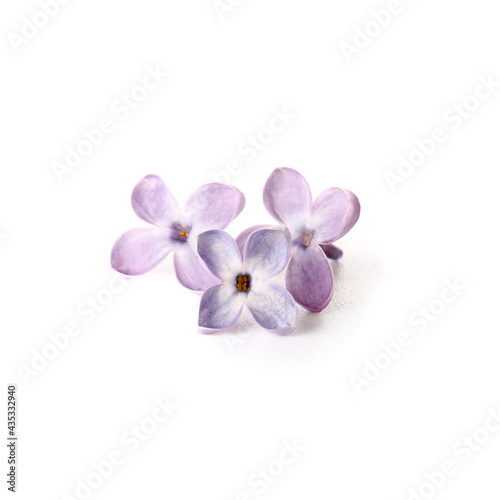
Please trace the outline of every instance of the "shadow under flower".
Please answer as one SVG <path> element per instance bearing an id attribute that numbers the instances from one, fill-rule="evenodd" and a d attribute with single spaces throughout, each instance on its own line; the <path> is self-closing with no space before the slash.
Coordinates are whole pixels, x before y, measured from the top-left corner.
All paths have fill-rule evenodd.
<path id="1" fill-rule="evenodd" d="M 372 251 L 367 250 L 368 246 L 357 243 L 357 248 L 347 248 L 342 259 L 330 262 L 335 278 L 335 286 L 332 301 L 321 313 L 312 313 L 300 307 L 300 322 L 295 334 L 308 334 L 318 332 L 326 333 L 340 339 L 346 337 L 353 327 L 366 319 L 365 305 L 370 302 L 370 298 L 376 293 L 381 281 L 387 273 L 387 269 L 383 260 L 379 255 Z"/>

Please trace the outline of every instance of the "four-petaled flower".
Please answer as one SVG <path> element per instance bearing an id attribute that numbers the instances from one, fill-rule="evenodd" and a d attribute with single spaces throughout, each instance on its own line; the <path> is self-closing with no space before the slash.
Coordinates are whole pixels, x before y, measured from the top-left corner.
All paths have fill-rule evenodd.
<path id="1" fill-rule="evenodd" d="M 288 168 L 278 168 L 271 174 L 264 188 L 264 204 L 270 214 L 279 222 L 287 226 L 291 233 L 293 248 L 286 274 L 286 286 L 298 304 L 313 312 L 319 312 L 328 305 L 333 295 L 334 281 L 333 271 L 326 257 L 338 258 L 342 253 L 331 244 L 347 233 L 358 220 L 360 212 L 359 200 L 352 192 L 337 187 L 326 189 L 312 202 L 310 187 L 304 177 L 295 170 Z"/>
<path id="2" fill-rule="evenodd" d="M 154 226 L 132 229 L 126 232 L 114 244 L 111 254 L 111 264 L 114 269 L 126 275 L 138 275 L 148 272 L 156 266 L 172 251 L 174 252 L 174 264 L 177 277 L 180 283 L 191 290 L 203 291 L 221 281 L 208 271 L 199 258 L 197 252 L 197 238 L 200 233 L 212 229 L 225 229 L 241 211 L 245 204 L 245 196 L 234 187 L 218 183 L 211 183 L 202 186 L 194 192 L 188 200 L 183 212 L 177 202 L 161 178 L 155 175 L 148 175 L 139 182 L 133 191 L 131 200 L 133 209 L 139 217 Z"/>
<path id="3" fill-rule="evenodd" d="M 285 229 L 265 229 L 254 231 L 247 239 L 242 253 L 234 239 L 224 231 L 214 230 L 201 233 L 198 238 L 198 253 L 212 273 L 221 279 L 222 283 L 206 290 L 202 297 L 199 312 L 199 325 L 204 332 L 209 333 L 229 327 L 237 321 L 245 304 L 259 325 L 275 334 L 286 335 L 291 334 L 297 324 L 297 308 L 293 297 L 282 287 L 266 280 L 278 274 L 286 267 L 289 257 L 290 233 Z"/>

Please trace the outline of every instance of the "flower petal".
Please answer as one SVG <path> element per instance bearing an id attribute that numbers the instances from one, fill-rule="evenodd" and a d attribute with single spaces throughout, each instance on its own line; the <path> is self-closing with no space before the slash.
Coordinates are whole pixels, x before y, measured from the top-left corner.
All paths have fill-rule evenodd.
<path id="1" fill-rule="evenodd" d="M 351 192 L 347 190 L 339 188 L 329 188 L 321 193 L 316 199 L 313 204 L 311 212 L 311 220 L 308 225 L 314 233 L 317 243 L 325 245 L 333 242 L 339 239 L 345 234 L 354 226 L 358 219 L 360 214 L 360 204 L 358 198 Z"/>
<path id="2" fill-rule="evenodd" d="M 280 335 L 287 335 L 293 332 L 297 323 L 298 313 L 297 308 L 292 296 L 282 287 L 278 285 L 270 283 L 264 283 L 256 288 L 253 287 L 249 293 L 247 305 L 252 315 L 258 324 L 264 328 Z"/>
<path id="3" fill-rule="evenodd" d="M 237 217 L 244 207 L 245 203 L 245 198 L 243 194 L 234 187 L 219 183 L 211 183 L 202 186 L 195 191 L 190 197 L 186 205 L 186 210 L 192 224 L 196 231 L 201 232 L 212 229 L 223 229 L 227 227 L 233 219 Z"/>
<path id="4" fill-rule="evenodd" d="M 319 312 L 325 308 L 331 300 L 333 294 L 334 282 L 333 272 L 323 251 L 318 245 L 312 245 L 306 248 L 299 246 L 295 248 L 289 263 L 286 274 L 286 286 L 288 290 L 292 295 L 297 303 L 312 312 Z"/>
<path id="5" fill-rule="evenodd" d="M 283 229 L 262 229 L 252 232 L 248 238 L 244 251 L 244 264 L 245 270 L 251 274 L 252 278 L 256 278 L 260 280 L 265 280 L 280 273 L 286 266 L 289 259 L 291 239 L 289 230 L 285 228 Z"/>
<path id="6" fill-rule="evenodd" d="M 250 227 L 245 230 L 236 238 L 236 242 L 240 251 L 241 255 L 243 255 L 244 251 L 245 245 L 249 236 L 255 231 L 260 229 L 264 229 L 270 227 L 269 225 L 257 225 Z"/>
<path id="7" fill-rule="evenodd" d="M 302 226 L 306 223 L 309 216 L 311 205 L 311 194 L 309 186 L 304 177 L 298 172 L 289 168 L 277 168 L 271 175 L 267 181 L 264 190 L 264 203 L 267 210 L 277 221 L 288 226 L 292 229 Z"/>
<path id="8" fill-rule="evenodd" d="M 212 230 L 200 234 L 198 237 L 198 253 L 210 271 L 215 275 L 224 280 L 232 280 L 242 268 L 242 263 L 241 254 L 235 241 L 228 233 L 220 230 Z"/>
<path id="9" fill-rule="evenodd" d="M 170 226 L 178 217 L 179 213 L 179 207 L 174 197 L 162 179 L 156 175 L 146 175 L 136 186 L 133 191 L 131 200 L 134 211 L 140 218 L 149 223 L 166 227 Z"/>
<path id="10" fill-rule="evenodd" d="M 138 275 L 146 273 L 160 263 L 167 255 L 171 249 L 169 232 L 159 228 L 148 228 L 138 228 L 129 230 L 120 237 L 113 246 L 111 254 L 111 264 L 114 269 L 126 275 Z"/>
<path id="11" fill-rule="evenodd" d="M 223 284 L 212 287 L 206 290 L 201 299 L 199 314 L 199 326 L 204 329 L 217 330 L 226 328 L 234 324 L 238 319 L 241 313 L 243 305 L 242 294 L 237 292 L 234 286 L 227 284 Z"/>
<path id="12" fill-rule="evenodd" d="M 176 275 L 180 283 L 187 288 L 196 291 L 204 291 L 220 283 L 220 280 L 207 269 L 195 251 L 188 243 L 177 246 L 174 256 L 174 263 Z"/>
<path id="13" fill-rule="evenodd" d="M 327 258 L 334 260 L 337 260 L 343 257 L 343 251 L 339 248 L 332 244 L 328 244 L 330 245 L 320 245 L 320 246 L 324 252 Z"/>

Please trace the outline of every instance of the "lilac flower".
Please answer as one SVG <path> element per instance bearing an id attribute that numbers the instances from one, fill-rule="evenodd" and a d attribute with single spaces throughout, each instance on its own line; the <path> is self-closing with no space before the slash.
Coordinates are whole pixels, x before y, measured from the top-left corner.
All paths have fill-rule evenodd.
<path id="1" fill-rule="evenodd" d="M 264 188 L 264 203 L 269 213 L 279 222 L 287 226 L 291 233 L 293 248 L 286 274 L 286 286 L 298 304 L 313 312 L 319 312 L 327 306 L 332 298 L 334 286 L 334 275 L 327 258 L 339 259 L 343 253 L 331 244 L 339 239 L 351 229 L 359 218 L 360 206 L 358 198 L 350 191 L 339 188 L 329 188 L 324 191 L 312 202 L 311 192 L 308 183 L 301 174 L 291 168 L 278 168 L 271 174 Z M 252 228 L 238 238 L 241 245 L 252 229 Z"/>
<path id="2" fill-rule="evenodd" d="M 197 253 L 197 238 L 199 234 L 210 229 L 224 229 L 241 211 L 245 204 L 245 196 L 235 188 L 224 184 L 214 183 L 204 185 L 195 191 L 188 200 L 184 211 L 181 210 L 175 199 L 161 178 L 155 175 L 148 175 L 137 184 L 132 193 L 132 207 L 137 215 L 153 226 L 132 229 L 124 233 L 114 244 L 111 254 L 111 264 L 114 269 L 126 275 L 138 275 L 148 272 L 156 266 L 172 251 L 174 252 L 174 264 L 177 277 L 182 285 L 192 290 L 203 291 L 221 281 L 202 264 Z"/>
<path id="3" fill-rule="evenodd" d="M 292 296 L 282 287 L 273 283 L 267 283 L 268 279 L 280 273 L 285 267 L 289 259 L 290 234 L 287 230 L 262 229 L 253 232 L 248 238 L 242 255 L 234 239 L 224 231 L 214 230 L 200 234 L 198 238 L 198 253 L 212 273 L 221 279 L 223 283 L 206 290 L 201 299 L 199 318 L 199 326 L 208 333 L 229 327 L 237 321 L 245 304 L 257 323 L 264 328 L 276 334 L 285 335 L 291 334 L 297 323 L 297 308 Z"/>

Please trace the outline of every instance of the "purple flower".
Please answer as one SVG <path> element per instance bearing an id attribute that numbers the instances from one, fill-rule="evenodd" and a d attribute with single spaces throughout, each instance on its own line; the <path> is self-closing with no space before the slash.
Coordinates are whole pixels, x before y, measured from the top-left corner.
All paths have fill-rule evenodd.
<path id="1" fill-rule="evenodd" d="M 278 168 L 271 174 L 264 188 L 264 203 L 269 213 L 279 222 L 287 226 L 291 233 L 293 248 L 286 274 L 286 286 L 298 304 L 313 312 L 318 312 L 324 309 L 330 302 L 333 294 L 334 284 L 333 272 L 327 258 L 340 258 L 342 252 L 331 244 L 349 231 L 358 220 L 360 212 L 359 200 L 352 192 L 339 188 L 330 188 L 325 190 L 312 202 L 310 187 L 304 177 L 295 170 L 288 168 Z M 241 245 L 247 235 L 243 234 L 238 239 Z"/>
<path id="2" fill-rule="evenodd" d="M 297 308 L 292 296 L 282 287 L 266 280 L 280 273 L 286 266 L 289 259 L 290 234 L 287 230 L 264 229 L 255 231 L 249 236 L 244 247 L 243 256 L 234 239 L 224 231 L 214 230 L 200 234 L 198 238 L 198 253 L 212 273 L 221 279 L 222 283 L 206 290 L 201 299 L 199 315 L 199 326 L 208 333 L 229 327 L 237 321 L 245 304 L 257 323 L 264 328 L 276 334 L 285 335 L 291 334 L 297 323 Z"/>
<path id="3" fill-rule="evenodd" d="M 214 183 L 203 185 L 192 194 L 188 200 L 183 212 L 177 202 L 161 178 L 155 175 L 148 175 L 137 184 L 133 191 L 131 200 L 133 209 L 139 217 L 153 226 L 132 229 L 124 233 L 114 244 L 111 254 L 111 264 L 114 269 L 126 275 L 138 275 L 148 272 L 156 266 L 172 251 L 174 252 L 174 264 L 177 277 L 180 283 L 187 288 L 201 292 L 220 282 L 202 263 L 197 253 L 197 238 L 199 234 L 210 229 L 224 229 L 241 211 L 245 204 L 245 196 L 235 188 L 224 184 Z"/>

